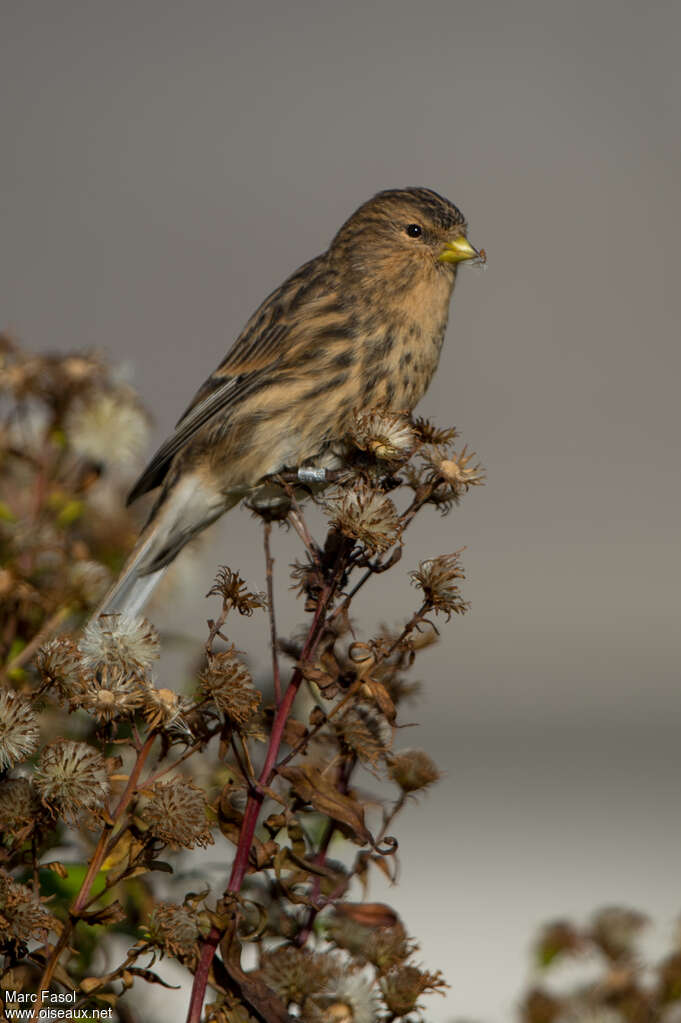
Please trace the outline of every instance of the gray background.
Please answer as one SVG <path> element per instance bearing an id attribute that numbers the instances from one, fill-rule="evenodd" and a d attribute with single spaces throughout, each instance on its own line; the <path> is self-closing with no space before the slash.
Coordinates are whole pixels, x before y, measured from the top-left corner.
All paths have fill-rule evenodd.
<path id="1" fill-rule="evenodd" d="M 425 746 L 437 756 L 448 777 L 404 822 L 402 887 L 375 895 L 393 901 L 422 943 L 422 960 L 445 971 L 452 985 L 447 1000 L 431 999 L 432 1021 L 464 1015 L 507 1020 L 525 977 L 529 936 L 537 922 L 559 912 L 585 913 L 605 901 L 626 901 L 654 914 L 665 938 L 681 902 L 678 890 L 679 808 L 678 578 L 679 202 L 679 5 L 641 2 L 357 2 L 26 3 L 1 6 L 0 320 L 33 347 L 61 349 L 95 346 L 132 365 L 135 383 L 156 414 L 155 442 L 162 438 L 263 295 L 298 264 L 322 249 L 351 209 L 379 188 L 415 184 L 433 186 L 458 203 L 469 218 L 471 241 L 488 249 L 489 269 L 460 273 L 444 358 L 421 411 L 459 427 L 487 465 L 490 480 L 447 519 L 426 515 L 411 537 L 400 585 L 384 587 L 365 608 L 376 619 L 400 619 L 414 602 L 405 574 L 422 557 L 464 545 L 472 614 L 452 626 L 421 669 L 427 691 L 401 744 Z M 211 534 L 196 592 L 205 593 L 211 563 L 229 561 L 263 585 L 258 526 L 241 510 Z M 210 607 L 196 599 L 172 620 L 199 637 Z M 276 539 L 280 569 L 296 550 L 291 538 Z M 256 631 L 235 636 L 242 646 L 260 637 Z"/>

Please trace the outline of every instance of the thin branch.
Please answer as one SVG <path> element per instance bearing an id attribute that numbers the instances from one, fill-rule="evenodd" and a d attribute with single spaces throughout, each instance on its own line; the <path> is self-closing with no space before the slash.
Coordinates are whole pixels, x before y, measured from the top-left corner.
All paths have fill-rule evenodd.
<path id="1" fill-rule="evenodd" d="M 247 870 L 252 842 L 261 808 L 265 798 L 265 791 L 275 773 L 277 757 L 290 711 L 303 679 L 302 665 L 313 656 L 326 624 L 326 610 L 335 593 L 343 572 L 349 551 L 343 549 L 339 554 L 331 581 L 325 585 L 319 596 L 314 615 L 300 658 L 275 715 L 266 756 L 258 781 L 260 787 L 249 795 L 242 823 L 239 841 L 225 893 L 234 894 L 240 890 Z M 194 979 L 186 1023 L 199 1023 L 212 962 L 223 932 L 214 924 L 203 945 Z"/>
<path id="2" fill-rule="evenodd" d="M 90 891 L 108 851 L 109 839 L 134 795 L 141 771 L 156 738 L 156 731 L 150 733 L 137 758 L 111 820 L 103 829 L 78 894 L 70 910 L 69 919 L 64 925 L 58 940 L 47 963 L 38 987 L 40 991 L 48 989 L 62 953 L 68 944 L 75 921 L 87 905 Z M 30 1023 L 37 1023 L 40 1017 L 41 1003 L 37 1003 Z"/>
<path id="3" fill-rule="evenodd" d="M 277 643 L 277 636 L 274 599 L 273 572 L 274 560 L 271 553 L 271 522 L 264 521 L 264 545 L 266 564 L 266 578 L 270 632 L 274 692 L 276 706 L 281 703 L 281 682 Z"/>
<path id="4" fill-rule="evenodd" d="M 72 611 L 70 605 L 65 605 L 56 610 L 44 624 L 38 633 L 33 638 L 5 667 L 5 671 L 9 673 L 27 664 L 37 651 L 58 629 Z"/>
<path id="5" fill-rule="evenodd" d="M 319 556 L 319 552 L 314 542 L 309 533 L 303 516 L 297 504 L 290 509 L 287 520 L 291 523 L 298 534 L 312 560 L 315 565 L 319 566 L 320 561 Z"/>
<path id="6" fill-rule="evenodd" d="M 400 531 L 402 535 L 417 514 L 430 498 L 437 484 L 429 484 L 423 493 L 415 496 L 412 502 L 405 511 L 400 518 Z M 348 593 L 341 604 L 334 610 L 330 620 L 332 621 L 346 610 L 355 596 L 364 586 L 372 576 L 385 570 L 386 565 L 380 568 L 368 567 L 363 575 Z"/>

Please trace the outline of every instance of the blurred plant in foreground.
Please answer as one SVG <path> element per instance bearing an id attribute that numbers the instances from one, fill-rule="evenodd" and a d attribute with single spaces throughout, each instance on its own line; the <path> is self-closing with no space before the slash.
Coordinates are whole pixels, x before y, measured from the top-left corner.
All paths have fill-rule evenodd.
<path id="1" fill-rule="evenodd" d="M 536 943 L 535 954 L 538 967 L 548 974 L 560 973 L 560 967 L 570 967 L 571 978 L 581 970 L 584 976 L 567 984 L 549 975 L 545 983 L 533 985 L 524 997 L 521 1008 L 521 1023 L 679 1023 L 681 1019 L 681 923 L 671 950 L 660 961 L 651 962 L 642 954 L 640 938 L 648 921 L 641 913 L 619 906 L 610 906 L 597 911 L 588 924 L 580 927 L 568 920 L 554 921 L 543 928 Z"/>
<path id="2" fill-rule="evenodd" d="M 252 591 L 234 568 L 222 567 L 208 596 L 216 602 L 196 676 L 182 693 L 160 685 L 152 673 L 161 642 L 150 622 L 111 613 L 91 622 L 79 633 L 57 634 L 82 622 L 132 545 L 136 529 L 123 504 L 126 469 L 143 447 L 148 420 L 135 397 L 94 355 L 30 356 L 5 337 L 0 344 L 2 504 L 0 508 L 0 661 L 3 665 L 0 731 L 0 942 L 5 961 L 1 984 L 6 991 L 72 991 L 75 1007 L 112 1007 L 123 1022 L 134 1018 L 134 998 L 124 997 L 138 980 L 163 984 L 153 965 L 168 955 L 194 975 L 187 1021 L 347 1023 L 421 1019 L 423 996 L 444 991 L 445 979 L 417 962 L 415 942 L 390 906 L 364 901 L 372 870 L 396 880 L 397 841 L 390 832 L 409 799 L 438 781 L 439 771 L 425 750 L 394 749 L 400 711 L 418 687 L 408 676 L 416 658 L 437 637 L 436 625 L 464 612 L 460 552 L 433 556 L 409 572 L 418 599 L 405 624 L 364 633 L 352 614 L 355 595 L 399 567 L 409 524 L 428 505 L 447 513 L 483 476 L 471 453 L 454 449 L 455 431 L 378 409 L 357 413 L 347 463 L 317 502 L 327 515 L 326 536 L 315 540 L 299 503 L 303 491 L 295 473 L 272 480 L 286 492 L 303 551 L 292 576 L 308 620 L 291 639 L 278 637 L 273 596 L 272 522 L 263 520 L 267 594 Z M 238 616 L 263 615 L 263 640 L 271 651 L 271 681 L 258 688 L 235 646 Z M 217 889 L 187 887 L 188 869 L 205 876 L 217 850 L 232 865 Z M 359 789 L 361 771 L 397 788 L 391 801 Z M 127 954 L 113 962 L 112 933 L 129 937 Z"/>
<path id="3" fill-rule="evenodd" d="M 18 679 L 45 636 L 53 633 L 70 615 L 94 606 L 121 565 L 139 527 L 124 505 L 126 485 L 147 442 L 148 420 L 131 388 L 116 380 L 99 357 L 93 354 L 31 355 L 20 349 L 8 336 L 0 335 L 0 644 L 0 662 Z"/>

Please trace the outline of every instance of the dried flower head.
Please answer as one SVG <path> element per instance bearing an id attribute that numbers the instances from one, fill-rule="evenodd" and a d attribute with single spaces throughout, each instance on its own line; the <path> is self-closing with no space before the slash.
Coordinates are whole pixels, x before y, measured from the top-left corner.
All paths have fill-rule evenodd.
<path id="1" fill-rule="evenodd" d="M 58 369 L 60 375 L 73 391 L 86 388 L 104 374 L 104 368 L 100 360 L 96 355 L 90 354 L 72 353 L 59 358 Z"/>
<path id="2" fill-rule="evenodd" d="M 84 668 L 95 670 L 105 665 L 135 674 L 144 674 L 160 655 L 160 645 L 157 631 L 147 619 L 118 613 L 100 615 L 96 620 L 89 622 L 84 631 L 79 647 Z"/>
<path id="3" fill-rule="evenodd" d="M 458 431 L 454 428 L 440 428 L 426 418 L 420 417 L 416 417 L 413 421 L 414 428 L 422 444 L 427 445 L 443 446 L 451 443 L 458 435 Z"/>
<path id="4" fill-rule="evenodd" d="M 136 677 L 130 675 L 118 666 L 110 666 L 105 664 L 93 671 L 84 673 L 79 688 L 73 693 L 71 701 L 73 707 L 77 707 L 89 712 L 98 722 L 109 722 L 117 718 L 130 717 L 143 702 L 143 689 Z"/>
<path id="5" fill-rule="evenodd" d="M 203 1017 L 204 1023 L 257 1023 L 257 1018 L 249 1013 L 248 1008 L 239 999 L 237 995 L 228 992 L 220 995 L 217 1001 L 205 1004 Z"/>
<path id="6" fill-rule="evenodd" d="M 381 975 L 406 960 L 414 949 L 414 944 L 410 940 L 403 925 L 400 921 L 388 926 L 372 926 L 362 923 L 343 913 L 337 911 L 326 918 L 328 937 L 339 947 L 347 950 L 360 963 L 371 963 Z"/>
<path id="7" fill-rule="evenodd" d="M 357 972 L 345 972 L 339 979 L 333 987 L 327 998 L 328 1002 L 323 1018 L 324 1023 L 375 1023 L 378 1017 L 374 985 L 366 976 Z"/>
<path id="8" fill-rule="evenodd" d="M 200 934 L 199 928 L 195 913 L 186 906 L 161 902 L 155 905 L 150 915 L 148 925 L 148 935 L 151 942 L 166 953 L 185 963 L 191 964 L 195 962 L 197 955 L 197 944 Z"/>
<path id="9" fill-rule="evenodd" d="M 13 394 L 14 398 L 19 401 L 27 397 L 40 394 L 42 389 L 41 381 L 45 374 L 46 360 L 42 357 L 25 355 L 13 342 L 9 342 L 10 347 L 6 347 L 7 337 L 3 335 L 3 350 L 0 362 L 0 388 Z"/>
<path id="10" fill-rule="evenodd" d="M 635 953 L 637 939 L 648 922 L 648 918 L 642 914 L 627 908 L 615 906 L 601 908 L 593 917 L 591 932 L 592 939 L 605 953 L 608 957 L 614 960 L 629 958 Z"/>
<path id="11" fill-rule="evenodd" d="M 58 637 L 50 640 L 39 649 L 36 658 L 36 667 L 42 679 L 43 685 L 56 688 L 60 695 L 69 698 L 80 683 L 81 655 L 79 649 L 73 641 L 66 637 Z"/>
<path id="12" fill-rule="evenodd" d="M 397 1016 L 404 1016 L 419 1008 L 418 1000 L 421 995 L 428 992 L 436 992 L 444 995 L 443 988 L 448 987 L 440 972 L 432 973 L 424 971 L 413 965 L 402 965 L 392 970 L 380 979 L 380 986 L 384 1001 L 390 1012 Z"/>
<path id="13" fill-rule="evenodd" d="M 0 868 L 0 944 L 13 939 L 24 943 L 33 937 L 45 941 L 54 923 L 53 919 L 30 890 L 17 882 L 4 870 Z"/>
<path id="14" fill-rule="evenodd" d="M 283 945 L 263 955 L 260 975 L 269 988 L 275 991 L 287 1006 L 291 1003 L 301 1006 L 307 998 L 324 991 L 340 974 L 339 967 L 334 957 L 327 953 L 315 953 L 307 949 L 289 945 Z"/>
<path id="15" fill-rule="evenodd" d="M 252 592 L 247 589 L 247 585 L 238 572 L 234 572 L 224 565 L 219 571 L 214 584 L 206 596 L 221 596 L 225 606 L 236 609 L 239 614 L 250 617 L 256 609 L 267 607 L 267 600 L 265 594 Z"/>
<path id="16" fill-rule="evenodd" d="M 188 709 L 188 702 L 180 695 L 174 691 L 166 688 L 156 688 L 152 686 L 146 686 L 142 691 L 142 712 L 149 728 L 180 732 L 191 735 L 191 731 L 182 716 Z"/>
<path id="17" fill-rule="evenodd" d="M 237 658 L 233 647 L 226 651 L 209 655 L 207 668 L 199 675 L 199 687 L 201 694 L 213 702 L 218 709 L 229 717 L 237 727 L 243 727 L 258 715 L 262 698 L 260 693 L 254 688 L 249 671 Z"/>
<path id="18" fill-rule="evenodd" d="M 537 940 L 535 952 L 538 961 L 541 966 L 547 966 L 559 957 L 576 953 L 582 950 L 585 945 L 584 937 L 570 921 L 557 919 L 549 922 L 542 929 Z"/>
<path id="19" fill-rule="evenodd" d="M 355 703 L 340 718 L 337 725 L 338 730 L 344 741 L 357 755 L 362 761 L 373 766 L 386 754 L 392 744 L 393 730 L 387 718 L 376 707 L 362 703 Z"/>
<path id="20" fill-rule="evenodd" d="M 428 754 L 421 750 L 405 750 L 391 756 L 389 760 L 389 773 L 391 778 L 402 790 L 406 794 L 422 790 L 439 780 L 441 776 L 438 769 Z"/>
<path id="21" fill-rule="evenodd" d="M 458 495 L 466 491 L 471 487 L 485 484 L 485 471 L 479 462 L 473 462 L 476 456 L 474 452 L 468 453 L 467 445 L 463 447 L 460 452 L 448 452 L 435 445 L 426 445 L 420 453 L 425 462 L 433 471 L 434 475 L 450 486 Z"/>
<path id="22" fill-rule="evenodd" d="M 109 779 L 104 759 L 95 749 L 86 743 L 60 739 L 52 743 L 43 750 L 35 776 L 36 785 L 44 801 L 56 810 L 68 821 L 76 821 L 82 812 L 100 815 L 104 809 L 109 795 Z"/>
<path id="23" fill-rule="evenodd" d="M 36 751 L 39 741 L 39 731 L 35 715 L 29 701 L 11 689 L 0 690 L 0 769 L 6 770 L 18 762 L 27 759 Z"/>
<path id="24" fill-rule="evenodd" d="M 416 444 L 416 435 L 406 415 L 385 411 L 373 411 L 357 413 L 350 428 L 350 439 L 356 447 L 371 454 L 378 459 L 389 462 L 398 461 L 407 457 L 413 450 Z"/>
<path id="25" fill-rule="evenodd" d="M 383 551 L 399 540 L 400 534 L 400 525 L 398 513 L 393 502 L 380 491 L 361 481 L 351 489 L 343 491 L 337 496 L 328 500 L 326 506 L 332 524 L 345 535 L 359 542 L 368 549 L 374 551 Z"/>
<path id="26" fill-rule="evenodd" d="M 12 833 L 38 821 L 44 811 L 36 790 L 32 784 L 27 778 L 21 777 L 12 778 L 6 777 L 0 781 L 0 833 Z"/>
<path id="27" fill-rule="evenodd" d="M 107 392 L 97 392 L 77 402 L 66 417 L 65 430 L 72 450 L 79 456 L 100 465 L 118 468 L 125 468 L 136 463 L 145 451 L 149 432 L 149 419 L 127 387 Z"/>
<path id="28" fill-rule="evenodd" d="M 460 564 L 461 550 L 448 555 L 443 555 L 421 562 L 417 570 L 410 573 L 411 582 L 422 590 L 427 608 L 438 613 L 446 614 L 448 621 L 452 614 L 464 614 L 469 606 L 461 596 L 459 587 L 455 581 L 466 577 Z"/>
<path id="29" fill-rule="evenodd" d="M 157 783 L 154 787 L 153 794 L 146 805 L 143 815 L 152 834 L 161 841 L 172 848 L 193 848 L 197 845 L 203 847 L 214 843 L 208 824 L 206 812 L 206 801 L 203 791 L 186 779 L 176 778 L 169 781 Z"/>

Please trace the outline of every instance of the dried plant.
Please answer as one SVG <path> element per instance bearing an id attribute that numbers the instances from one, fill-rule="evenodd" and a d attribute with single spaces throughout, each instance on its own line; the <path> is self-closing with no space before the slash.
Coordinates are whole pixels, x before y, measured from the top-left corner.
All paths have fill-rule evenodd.
<path id="1" fill-rule="evenodd" d="M 646 959 L 640 940 L 648 923 L 647 917 L 636 911 L 623 906 L 608 906 L 597 911 L 587 923 L 580 925 L 566 919 L 551 922 L 542 929 L 535 943 L 535 965 L 545 975 L 541 982 L 533 984 L 525 994 L 521 1006 L 520 1016 L 522 1023 L 677 1023 L 681 1017 L 681 925 L 670 949 L 659 961 Z M 570 985 L 554 975 L 557 967 L 572 962 Z"/>
<path id="2" fill-rule="evenodd" d="M 445 988 L 444 978 L 418 961 L 416 944 L 391 906 L 361 900 L 373 871 L 396 880 L 398 841 L 392 834 L 398 815 L 441 776 L 427 752 L 400 747 L 398 728 L 404 703 L 416 688 L 409 676 L 417 657 L 436 638 L 436 625 L 466 611 L 460 553 L 434 554 L 409 573 L 419 597 L 401 625 L 365 632 L 353 615 L 355 595 L 372 584 L 380 593 L 385 572 L 400 573 L 407 529 L 427 505 L 447 512 L 483 477 L 467 449 L 454 451 L 455 431 L 380 409 L 358 411 L 348 442 L 347 463 L 317 500 L 327 517 L 326 536 L 313 537 L 300 504 L 304 492 L 294 471 L 272 479 L 288 496 L 304 551 L 292 574 L 307 617 L 302 631 L 287 639 L 278 635 L 273 597 L 272 522 L 263 521 L 267 595 L 253 590 L 233 566 L 221 568 L 208 595 L 213 613 L 195 677 L 179 692 L 152 676 L 162 641 L 148 620 L 112 614 L 83 623 L 133 543 L 137 526 L 123 506 L 127 474 L 144 445 L 147 418 L 135 396 L 96 355 L 34 356 L 4 337 L 0 341 L 0 552 L 0 768 L 0 945 L 5 989 L 73 992 L 72 1008 L 110 1008 L 123 1020 L 132 1019 L 135 984 L 161 982 L 154 964 L 172 956 L 194 977 L 186 1020 L 334 1023 L 423 1019 L 424 998 Z M 261 615 L 272 664 L 271 679 L 254 680 L 238 644 L 240 616 Z M 197 864 L 210 844 L 231 867 L 217 889 L 183 890 L 181 865 Z M 112 929 L 129 937 L 129 952 L 105 972 L 96 966 Z M 358 785 L 362 768 L 395 786 L 394 797 L 384 802 Z M 255 965 L 245 966 L 244 947 L 255 948 Z"/>

